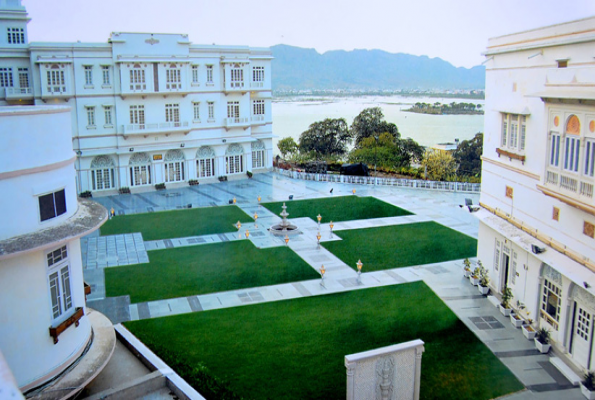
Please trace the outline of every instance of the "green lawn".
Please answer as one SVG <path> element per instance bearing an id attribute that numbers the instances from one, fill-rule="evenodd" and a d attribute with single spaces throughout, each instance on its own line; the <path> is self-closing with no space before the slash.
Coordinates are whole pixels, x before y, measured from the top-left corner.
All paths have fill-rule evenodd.
<path id="1" fill-rule="evenodd" d="M 321 222 L 325 223 L 343 221 L 397 216 L 412 215 L 409 211 L 400 208 L 372 197 L 344 196 L 326 198 L 268 203 L 263 203 L 263 206 L 278 215 L 282 212 L 282 204 L 286 203 L 289 219 L 293 218 L 308 217 L 317 222 L 317 214 L 322 216 Z"/>
<path id="2" fill-rule="evenodd" d="M 468 236 L 434 222 L 419 223 L 353 230 L 344 230 L 334 232 L 344 240 L 322 243 L 323 246 L 352 268 L 356 269 L 356 264 L 359 258 L 364 265 L 362 271 L 367 272 L 453 260 L 476 256 L 477 248 L 477 240 Z"/>
<path id="3" fill-rule="evenodd" d="M 199 208 L 130 215 L 117 216 L 106 222 L 101 228 L 101 235 L 109 235 L 138 232 L 142 232 L 144 240 L 155 240 L 173 238 L 177 238 L 235 231 L 235 225 L 238 221 L 243 222 L 253 222 L 253 219 L 236 206 Z"/>
<path id="4" fill-rule="evenodd" d="M 234 392 L 246 399 L 345 399 L 346 383 L 345 355 L 420 338 L 426 343 L 422 361 L 421 399 L 490 399 L 523 389 L 522 384 L 422 281 L 406 284 L 254 305 L 131 322 L 124 324 L 142 341 L 174 365 L 189 366 L 178 370 L 200 372 L 202 364 L 214 375 L 226 381 Z M 211 400 L 221 398 L 208 388 L 196 387 L 202 394 Z"/>
<path id="5" fill-rule="evenodd" d="M 319 274 L 287 247 L 281 247 L 265 249 L 257 249 L 249 240 L 235 241 L 153 251 L 149 253 L 150 263 L 104 269 L 107 297 L 130 295 L 132 303 L 202 294 L 285 283 L 318 278 Z"/>

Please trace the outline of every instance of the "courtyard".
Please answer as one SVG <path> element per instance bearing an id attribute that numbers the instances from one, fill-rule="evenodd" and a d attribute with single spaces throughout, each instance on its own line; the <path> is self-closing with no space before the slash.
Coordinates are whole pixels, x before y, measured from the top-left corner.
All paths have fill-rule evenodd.
<path id="1" fill-rule="evenodd" d="M 421 337 L 427 343 L 422 365 L 422 398 L 492 398 L 528 387 L 545 389 L 539 385 L 558 385 L 561 390 L 565 384 L 540 364 L 548 359 L 533 353 L 528 343 L 508 341 L 509 330 L 496 314 L 496 323 L 477 325 L 477 317 L 486 318 L 496 310 L 462 278 L 462 257 L 473 257 L 478 222 L 466 210 L 458 207 L 467 196 L 477 203 L 478 195 L 355 185 L 357 196 L 352 195 L 353 185 L 295 181 L 272 174 L 254 175 L 254 178 L 190 188 L 169 189 L 167 197 L 155 191 L 137 195 L 100 197 L 96 200 L 117 210 L 117 217 L 176 209 L 219 206 L 207 210 L 221 209 L 234 197 L 238 206 L 252 222 L 245 219 L 239 231 L 230 221 L 210 232 L 190 231 L 188 236 L 174 233 L 141 242 L 135 232 L 85 239 L 83 255 L 86 262 L 85 277 L 95 286 L 89 304 L 110 316 L 114 322 L 126 322 L 126 326 L 171 363 L 201 364 L 234 393 L 249 398 L 344 398 L 345 368 L 341 365 L 346 354 Z M 333 212 L 316 210 L 316 201 L 344 197 L 370 197 L 407 212 L 353 220 L 337 218 L 332 232 L 326 218 L 318 227 L 315 216 Z M 298 211 L 300 200 L 310 200 L 314 215 L 294 213 L 302 234 L 290 236 L 288 242 L 269 234 L 266 228 L 279 221 L 278 212 L 268 212 L 266 203 L 285 201 L 292 219 L 292 203 Z M 153 288 L 126 277 L 119 286 L 112 284 L 112 276 L 126 271 L 129 276 L 154 282 Z M 538 365 L 529 380 L 522 379 L 521 360 Z M 436 240 L 405 240 L 417 237 L 423 230 Z M 357 276 L 355 264 L 360 257 L 363 263 L 361 282 Z M 324 264 L 326 272 L 323 287 L 318 269 Z M 279 387 L 274 394 L 261 392 L 272 386 Z M 167 269 L 181 259 L 178 266 L 169 274 Z M 321 231 L 320 247 L 315 236 Z M 214 266 L 209 272 L 200 265 Z"/>

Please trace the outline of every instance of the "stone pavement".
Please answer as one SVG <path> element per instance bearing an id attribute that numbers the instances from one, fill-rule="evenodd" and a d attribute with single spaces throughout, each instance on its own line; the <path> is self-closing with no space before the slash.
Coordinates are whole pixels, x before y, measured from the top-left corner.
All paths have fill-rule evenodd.
<path id="1" fill-rule="evenodd" d="M 539 354 L 532 342 L 525 339 L 520 329 L 514 328 L 506 318 L 462 276 L 462 261 L 455 261 L 383 271 L 363 273 L 359 283 L 356 271 L 316 244 L 317 223 L 308 218 L 293 219 L 303 234 L 291 235 L 288 246 L 317 271 L 322 263 L 327 271 L 323 287 L 320 279 L 247 289 L 132 304 L 128 296 L 104 299 L 103 268 L 118 264 L 122 255 L 122 264 L 135 258 L 116 249 L 117 260 L 107 257 L 105 264 L 93 259 L 92 248 L 86 249 L 86 261 L 97 268 L 84 269 L 85 279 L 100 290 L 92 295 L 95 301 L 89 301 L 89 305 L 111 317 L 114 322 L 150 318 L 310 296 L 410 282 L 423 279 L 463 321 L 529 389 L 507 397 L 513 399 L 581 399 L 581 394 L 549 361 L 556 356 Z M 371 195 L 412 212 L 416 215 L 335 223 L 334 231 L 432 220 L 476 238 L 478 234 L 478 222 L 466 209 L 458 207 L 467 197 L 478 203 L 478 195 L 473 194 L 294 180 L 270 173 L 255 175 L 253 179 L 248 179 L 174 189 L 161 192 L 95 198 L 108 208 L 114 207 L 118 215 L 188 207 L 227 205 L 234 196 L 238 206 L 252 216 L 256 210 L 259 216 L 257 223 L 245 223 L 239 232 L 158 241 L 144 242 L 144 250 L 149 251 L 156 249 L 237 240 L 250 240 L 258 247 L 285 246 L 283 239 L 272 235 L 265 229 L 278 222 L 279 218 L 258 205 L 256 199 L 260 194 L 263 202 L 286 200 L 291 220 L 291 200 L 287 199 L 293 194 L 294 199 L 330 197 L 329 189 L 334 188 L 332 196 L 351 195 L 355 187 L 357 195 Z M 340 239 L 330 231 L 328 224 L 321 224 L 321 242 Z M 249 239 L 244 238 L 246 228 L 250 233 Z M 112 240 L 107 238 L 105 251 Z M 88 237 L 86 245 L 94 242 Z M 133 237 L 136 251 L 137 237 Z M 101 253 L 99 243 L 96 252 Z"/>

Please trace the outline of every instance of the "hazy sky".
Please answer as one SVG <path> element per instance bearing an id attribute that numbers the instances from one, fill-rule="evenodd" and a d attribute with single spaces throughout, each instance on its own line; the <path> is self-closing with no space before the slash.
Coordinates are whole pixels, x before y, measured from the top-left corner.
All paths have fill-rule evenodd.
<path id="1" fill-rule="evenodd" d="M 441 58 L 457 66 L 469 67 L 480 64 L 484 59 L 480 54 L 485 50 L 488 38 L 527 30 L 595 15 L 595 0 L 344 0 L 60 0 L 22 0 L 32 20 L 28 25 L 29 41 L 61 41 L 106 42 L 111 32 L 189 33 L 192 43 L 261 46 L 284 44 L 317 49 L 320 53 L 330 50 L 379 49 L 394 53 L 400 52 Z"/>

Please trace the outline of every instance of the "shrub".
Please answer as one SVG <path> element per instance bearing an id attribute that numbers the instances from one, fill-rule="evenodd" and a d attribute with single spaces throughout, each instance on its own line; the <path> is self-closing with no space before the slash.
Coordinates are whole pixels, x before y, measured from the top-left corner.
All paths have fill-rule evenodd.
<path id="1" fill-rule="evenodd" d="M 79 195 L 79 197 L 84 198 L 90 198 L 92 197 L 92 193 L 91 192 L 87 190 L 88 191 L 81 192 Z"/>
<path id="2" fill-rule="evenodd" d="M 252 178 L 253 174 L 251 171 L 247 171 L 246 173 L 248 177 L 248 178 Z"/>
<path id="3" fill-rule="evenodd" d="M 502 301 L 501 303 L 502 307 L 506 308 L 506 309 L 510 308 L 510 304 L 509 303 L 513 296 L 512 289 L 507 286 L 505 286 L 502 292 Z"/>
<path id="4" fill-rule="evenodd" d="M 595 391 L 595 373 L 592 371 L 588 371 L 588 372 L 584 374 L 584 378 L 582 382 L 583 386 L 585 386 L 586 389 L 590 391 Z"/>
<path id="5" fill-rule="evenodd" d="M 122 194 L 130 194 L 130 188 L 128 187 L 122 187 L 120 188 L 119 189 L 119 193 Z"/>
<path id="6" fill-rule="evenodd" d="M 549 344 L 550 337 L 550 333 L 547 329 L 542 327 L 536 333 L 535 339 L 537 339 L 540 343 L 545 344 Z"/>
<path id="7" fill-rule="evenodd" d="M 155 184 L 155 189 L 158 190 L 162 190 L 166 189 L 166 187 L 165 183 L 157 183 L 159 184 Z"/>

